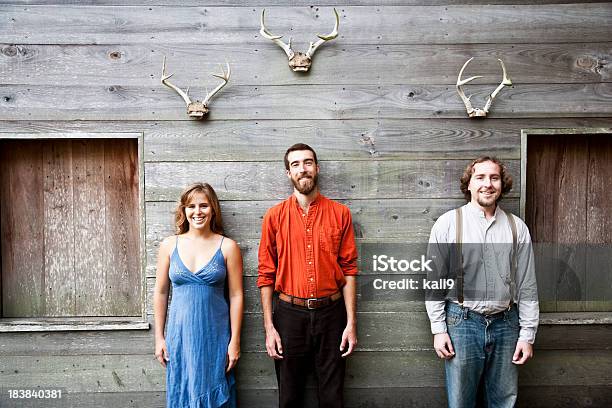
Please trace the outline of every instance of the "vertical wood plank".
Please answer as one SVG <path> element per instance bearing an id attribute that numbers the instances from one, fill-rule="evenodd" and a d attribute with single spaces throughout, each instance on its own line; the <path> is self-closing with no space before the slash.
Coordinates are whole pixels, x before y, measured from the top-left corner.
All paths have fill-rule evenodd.
<path id="1" fill-rule="evenodd" d="M 44 220 L 42 216 L 42 151 L 39 142 L 5 141 L 2 145 L 2 174 L 1 178 L 2 204 L 0 211 L 2 215 L 1 237 L 2 267 L 2 317 L 30 317 L 44 314 L 43 231 Z"/>
<path id="2" fill-rule="evenodd" d="M 104 184 L 104 142 L 97 140 L 73 140 L 72 145 L 72 156 L 74 195 L 75 277 L 76 314 L 80 316 L 104 316 L 105 310 L 106 264 L 105 260 L 107 255 L 105 242 L 105 213 Z"/>
<path id="3" fill-rule="evenodd" d="M 50 140 L 42 143 L 43 148 L 44 188 L 44 221 L 45 225 L 44 238 L 44 248 L 46 316 L 75 316 L 75 307 L 74 238 L 72 164 L 71 142 Z"/>
<path id="4" fill-rule="evenodd" d="M 586 275 L 586 256 L 585 245 L 587 241 L 587 222 L 586 209 L 587 183 L 588 144 L 584 138 L 574 135 L 567 136 L 558 136 L 558 172 L 554 175 L 558 181 L 558 198 L 559 202 L 557 215 L 554 219 L 555 237 L 559 244 L 559 259 L 568 266 L 561 271 L 558 280 L 557 311 L 579 311 L 584 310 Z"/>
<path id="5" fill-rule="evenodd" d="M 554 248 L 553 226 L 556 212 L 557 200 L 557 183 L 550 182 L 544 175 L 556 176 L 557 157 L 553 148 L 555 141 L 552 136 L 540 136 L 530 138 L 528 142 L 527 163 L 527 175 L 525 221 L 529 227 L 534 245 L 534 249 L 541 311 L 556 312 L 557 282 L 557 268 L 553 268 L 554 258 Z"/>
<path id="6" fill-rule="evenodd" d="M 586 309 L 592 311 L 612 311 L 612 265 L 610 261 L 612 257 L 612 221 L 610 217 L 612 213 L 612 135 L 588 135 L 589 151 L 588 178 L 587 211 L 587 237 L 588 245 L 586 291 Z"/>
<path id="7" fill-rule="evenodd" d="M 139 243 L 138 218 L 138 163 L 137 142 L 132 139 L 118 139 L 114 140 L 106 140 L 104 145 L 105 167 L 105 181 L 104 185 L 106 206 L 106 235 L 107 255 L 107 313 L 114 316 L 136 316 L 141 314 L 141 277 L 139 271 Z"/>

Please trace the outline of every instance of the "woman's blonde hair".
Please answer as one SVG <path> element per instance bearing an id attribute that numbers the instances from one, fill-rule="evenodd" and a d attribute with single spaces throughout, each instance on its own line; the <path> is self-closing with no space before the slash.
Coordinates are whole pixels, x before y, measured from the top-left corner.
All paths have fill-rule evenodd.
<path id="1" fill-rule="evenodd" d="M 196 193 L 203 193 L 206 197 L 210 205 L 212 210 L 210 226 L 212 232 L 223 235 L 224 235 L 222 218 L 219 201 L 213 188 L 207 183 L 198 182 L 190 185 L 185 188 L 181 194 L 179 200 L 178 205 L 175 211 L 175 227 L 177 235 L 185 233 L 189 230 L 189 225 L 185 213 L 185 208 Z"/>

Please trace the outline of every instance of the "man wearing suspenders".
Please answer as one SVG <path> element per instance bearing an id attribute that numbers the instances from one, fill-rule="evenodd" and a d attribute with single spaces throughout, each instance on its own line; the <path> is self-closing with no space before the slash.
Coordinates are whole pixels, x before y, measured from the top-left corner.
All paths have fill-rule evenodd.
<path id="1" fill-rule="evenodd" d="M 428 279 L 452 278 L 454 283 L 451 291 L 431 291 L 427 293 L 426 305 L 434 338 L 434 350 L 445 362 L 447 396 L 450 408 L 475 407 L 478 401 L 489 407 L 513 407 L 516 403 L 518 383 L 517 365 L 522 365 L 533 356 L 533 345 L 538 325 L 539 311 L 533 254 L 528 228 L 521 219 L 502 209 L 498 204 L 504 194 L 512 189 L 512 179 L 502 162 L 490 157 L 481 157 L 471 162 L 461 178 L 461 189 L 468 203 L 461 207 L 443 214 L 434 224 L 429 239 L 428 258 L 433 260 L 434 268 Z"/>

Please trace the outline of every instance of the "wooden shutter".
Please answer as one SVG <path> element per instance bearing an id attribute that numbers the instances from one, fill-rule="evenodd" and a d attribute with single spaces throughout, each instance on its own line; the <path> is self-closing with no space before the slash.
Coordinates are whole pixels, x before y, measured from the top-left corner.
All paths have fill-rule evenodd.
<path id="1" fill-rule="evenodd" d="M 2 317 L 136 316 L 141 316 L 141 281 L 139 262 L 138 164 L 137 141 L 133 139 L 81 139 L 77 140 L 10 140 L 2 142 L 0 188 L 2 276 Z"/>

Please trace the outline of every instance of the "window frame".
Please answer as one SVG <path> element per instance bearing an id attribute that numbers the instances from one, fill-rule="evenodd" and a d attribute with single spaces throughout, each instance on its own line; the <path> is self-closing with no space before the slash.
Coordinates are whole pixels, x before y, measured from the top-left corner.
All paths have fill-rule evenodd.
<path id="1" fill-rule="evenodd" d="M 128 330 L 148 330 L 150 325 L 147 319 L 146 304 L 147 289 L 146 284 L 146 262 L 145 231 L 146 227 L 144 187 L 144 134 L 140 132 L 57 132 L 35 133 L 0 132 L 0 141 L 9 140 L 67 140 L 90 139 L 137 139 L 138 167 L 138 197 L 139 267 L 141 291 L 140 306 L 141 315 L 132 317 L 61 317 L 53 318 L 47 317 L 15 318 L 6 318 L 0 317 L 0 332 L 34 332 L 67 331 Z"/>
<path id="2" fill-rule="evenodd" d="M 529 137 L 536 137 L 540 135 L 586 135 L 609 134 L 612 136 L 612 128 L 533 128 L 521 129 L 520 150 L 520 198 L 519 202 L 520 210 L 520 217 L 525 220 L 526 203 L 527 181 L 527 159 L 528 141 Z M 603 324 L 612 324 L 612 312 L 546 312 L 540 314 L 540 324 L 547 325 L 580 325 Z"/>

